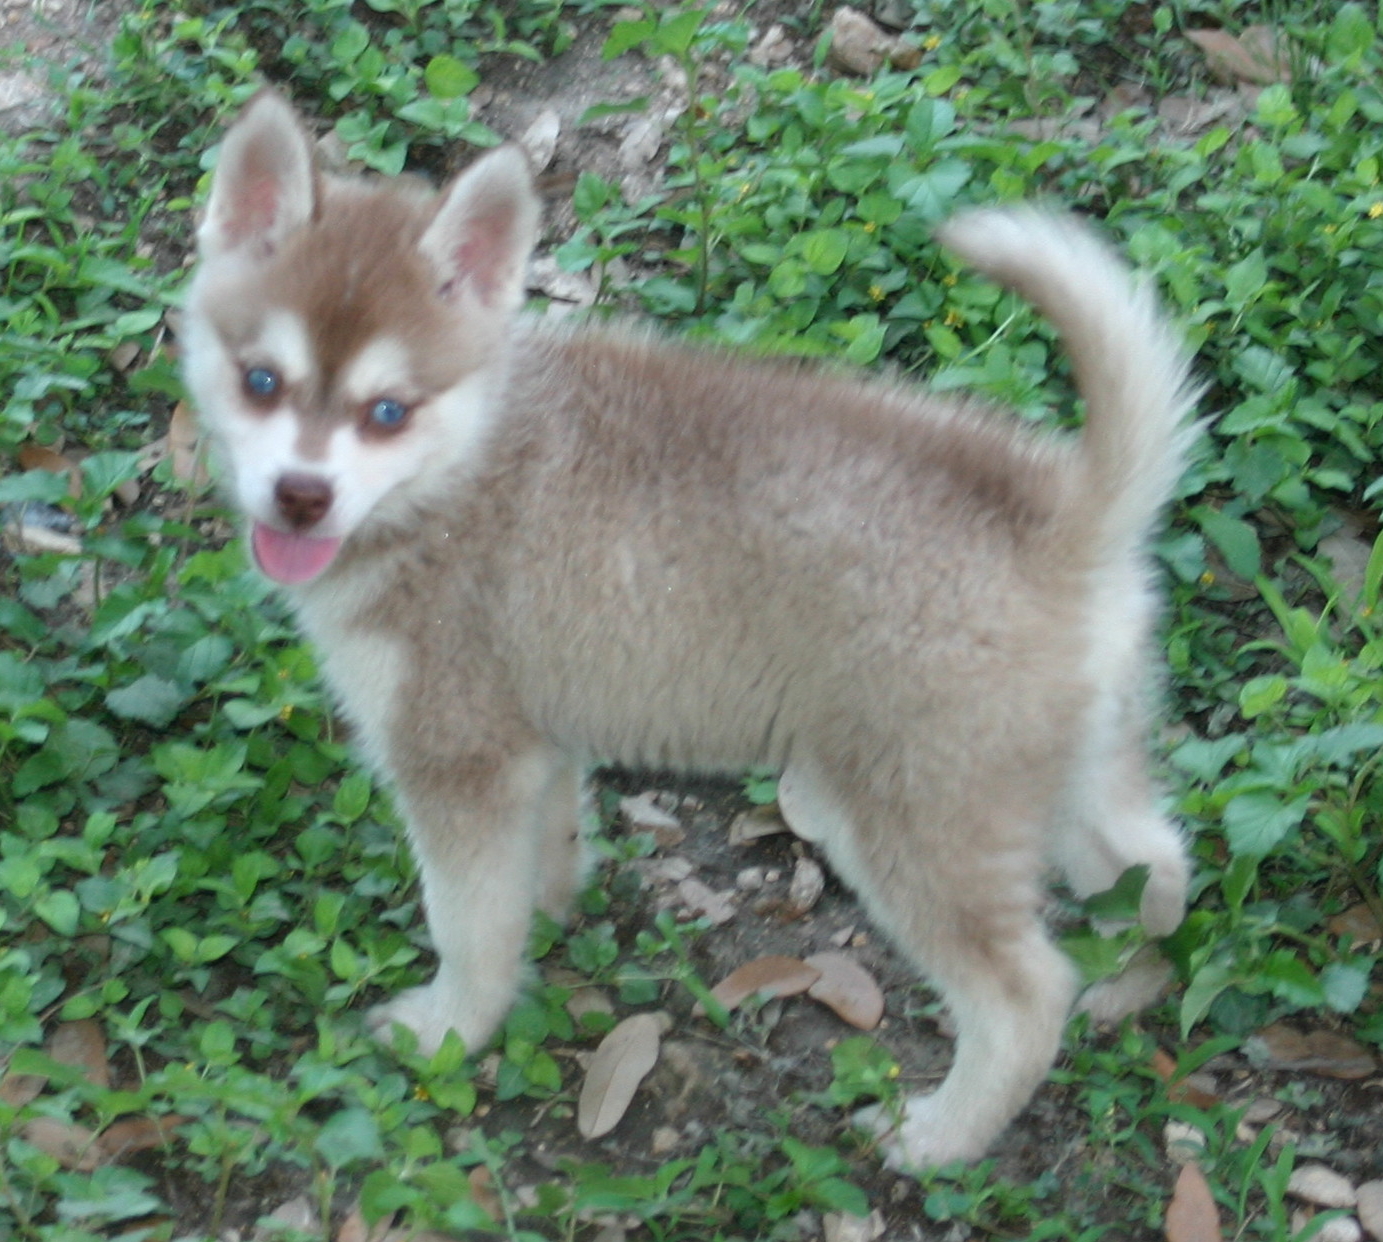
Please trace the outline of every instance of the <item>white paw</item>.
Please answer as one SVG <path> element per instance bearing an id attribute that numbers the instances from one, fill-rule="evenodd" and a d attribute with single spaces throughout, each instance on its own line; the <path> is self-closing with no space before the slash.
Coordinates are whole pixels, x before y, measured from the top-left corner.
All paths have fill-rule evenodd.
<path id="1" fill-rule="evenodd" d="M 957 1161 L 975 1160 L 984 1154 L 986 1144 L 948 1124 L 934 1104 L 932 1096 L 916 1096 L 905 1101 L 900 1118 L 896 1108 L 877 1104 L 857 1111 L 852 1119 L 855 1126 L 873 1133 L 877 1138 L 887 1167 L 900 1172 L 917 1173 Z"/>
<path id="2" fill-rule="evenodd" d="M 390 1000 L 369 1010 L 365 1020 L 372 1036 L 386 1043 L 393 1043 L 395 1025 L 405 1027 L 416 1035 L 419 1053 L 431 1056 L 440 1046 L 448 1030 L 455 1030 L 469 1051 L 477 1050 L 490 1032 L 458 1006 L 448 989 L 441 989 L 435 981 L 429 985 L 408 989 Z"/>

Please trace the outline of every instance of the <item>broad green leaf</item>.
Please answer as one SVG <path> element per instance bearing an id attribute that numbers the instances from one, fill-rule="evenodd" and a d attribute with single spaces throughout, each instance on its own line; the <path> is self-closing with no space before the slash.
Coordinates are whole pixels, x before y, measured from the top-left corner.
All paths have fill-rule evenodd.
<path id="1" fill-rule="evenodd" d="M 843 229 L 817 229 L 806 235 L 802 245 L 802 255 L 810 270 L 819 275 L 825 276 L 835 273 L 844 261 L 849 247 L 849 236 Z"/>
<path id="2" fill-rule="evenodd" d="M 1252 791 L 1236 795 L 1225 807 L 1223 817 L 1226 836 L 1232 854 L 1247 854 L 1260 858 L 1266 856 L 1299 827 L 1310 803 L 1309 797 L 1302 796 L 1287 803 L 1277 794 L 1269 791 Z"/>
<path id="3" fill-rule="evenodd" d="M 479 76 L 473 68 L 454 56 L 443 54 L 435 56 L 428 62 L 424 72 L 424 83 L 430 94 L 439 99 L 446 100 L 457 98 L 469 94 L 479 83 Z"/>
<path id="4" fill-rule="evenodd" d="M 106 696 L 106 705 L 113 714 L 126 719 L 133 719 L 157 728 L 165 727 L 172 721 L 189 697 L 181 687 L 170 681 L 152 674 L 146 674 L 128 685 L 109 692 Z"/>

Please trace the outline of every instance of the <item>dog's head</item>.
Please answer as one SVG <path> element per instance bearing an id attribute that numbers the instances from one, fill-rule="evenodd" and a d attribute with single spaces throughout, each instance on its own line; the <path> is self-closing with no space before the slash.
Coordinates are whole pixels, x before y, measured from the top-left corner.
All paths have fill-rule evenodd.
<path id="1" fill-rule="evenodd" d="M 311 140 L 291 108 L 276 94 L 258 95 L 225 136 L 198 240 L 199 268 L 188 295 L 184 365 L 191 394 L 215 440 L 234 498 L 249 520 L 252 549 L 263 572 L 280 583 L 304 583 L 326 570 L 344 541 L 363 526 L 401 516 L 479 449 L 487 426 L 491 380 L 502 365 L 508 318 L 522 301 L 524 269 L 537 227 L 538 207 L 524 155 L 504 146 L 480 159 L 437 195 L 409 182 L 328 177 L 315 170 Z"/>

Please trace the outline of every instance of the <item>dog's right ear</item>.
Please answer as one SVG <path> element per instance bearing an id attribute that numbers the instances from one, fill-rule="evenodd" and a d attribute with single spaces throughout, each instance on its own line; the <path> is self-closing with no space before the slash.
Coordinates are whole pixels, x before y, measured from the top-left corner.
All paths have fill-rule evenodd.
<path id="1" fill-rule="evenodd" d="M 263 91 L 255 97 L 225 135 L 214 176 L 207 211 L 196 237 L 203 258 L 247 247 L 260 258 L 273 253 L 287 235 L 312 217 L 315 195 L 315 175 L 311 141 L 291 106 L 272 90 Z"/>

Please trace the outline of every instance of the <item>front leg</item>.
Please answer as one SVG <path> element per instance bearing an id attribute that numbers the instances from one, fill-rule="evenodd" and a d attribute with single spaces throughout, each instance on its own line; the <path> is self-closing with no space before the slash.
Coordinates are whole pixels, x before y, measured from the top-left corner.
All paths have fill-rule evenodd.
<path id="1" fill-rule="evenodd" d="M 477 1051 L 498 1027 L 515 997 L 533 912 L 543 891 L 541 846 L 549 792 L 561 761 L 536 749 L 522 755 L 456 756 L 444 770 L 399 772 L 401 803 L 419 870 L 427 922 L 440 965 L 431 983 L 406 991 L 369 1012 L 369 1027 L 387 1040 L 395 1023 L 414 1031 L 423 1054 L 435 1052 L 449 1028 L 456 1031 L 470 1051 Z"/>

